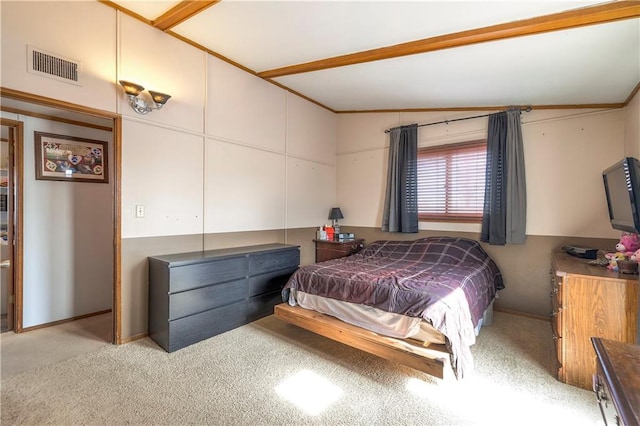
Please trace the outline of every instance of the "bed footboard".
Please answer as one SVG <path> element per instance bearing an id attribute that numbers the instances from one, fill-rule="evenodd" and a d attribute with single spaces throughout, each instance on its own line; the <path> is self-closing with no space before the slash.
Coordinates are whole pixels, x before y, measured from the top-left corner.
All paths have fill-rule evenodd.
<path id="1" fill-rule="evenodd" d="M 336 341 L 391 361 L 399 363 L 442 379 L 446 379 L 453 376 L 453 372 L 450 362 L 449 353 L 444 345 L 431 344 L 427 347 L 405 340 L 384 336 L 344 322 L 330 316 L 296 306 L 294 307 L 283 303 L 275 306 L 274 315 L 281 320 Z"/>

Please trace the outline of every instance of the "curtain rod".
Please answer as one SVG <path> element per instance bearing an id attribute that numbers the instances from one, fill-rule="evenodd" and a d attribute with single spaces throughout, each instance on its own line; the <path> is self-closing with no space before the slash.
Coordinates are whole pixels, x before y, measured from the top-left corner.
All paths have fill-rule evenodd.
<path id="1" fill-rule="evenodd" d="M 465 120 L 478 118 L 487 117 L 493 113 L 485 114 L 468 117 L 460 118 L 456 119 L 446 120 L 430 123 L 420 124 L 416 126 L 418 127 L 429 126 L 439 124 L 447 124 L 451 122 L 461 121 Z M 529 112 L 532 110 L 532 106 L 528 106 L 524 108 L 518 108 L 520 112 L 524 111 L 525 112 Z M 389 129 L 385 130 L 384 133 L 388 133 L 396 127 Z M 401 125 L 397 127 L 402 127 Z"/>

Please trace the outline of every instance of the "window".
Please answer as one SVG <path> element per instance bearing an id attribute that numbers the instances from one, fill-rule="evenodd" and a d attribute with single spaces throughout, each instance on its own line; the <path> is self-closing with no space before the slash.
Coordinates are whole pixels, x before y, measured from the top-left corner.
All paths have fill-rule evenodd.
<path id="1" fill-rule="evenodd" d="M 439 146 L 420 149 L 418 153 L 418 204 L 419 220 L 432 221 L 440 221 L 481 222 L 484 199 L 486 163 L 486 140 Z"/>

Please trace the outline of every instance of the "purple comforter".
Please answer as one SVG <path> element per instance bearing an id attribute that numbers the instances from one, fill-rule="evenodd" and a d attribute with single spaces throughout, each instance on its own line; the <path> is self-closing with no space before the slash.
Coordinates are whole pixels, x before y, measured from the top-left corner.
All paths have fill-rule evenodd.
<path id="1" fill-rule="evenodd" d="M 375 307 L 386 311 L 424 319 L 445 336 L 456 376 L 460 379 L 473 368 L 473 360 L 469 347 L 475 343 L 474 328 L 495 296 L 497 290 L 504 288 L 500 271 L 478 242 L 470 239 L 446 237 L 431 237 L 410 241 L 376 241 L 367 246 L 362 252 L 348 257 L 305 266 L 295 271 L 283 290 L 288 293 L 290 289 L 316 295 Z"/>

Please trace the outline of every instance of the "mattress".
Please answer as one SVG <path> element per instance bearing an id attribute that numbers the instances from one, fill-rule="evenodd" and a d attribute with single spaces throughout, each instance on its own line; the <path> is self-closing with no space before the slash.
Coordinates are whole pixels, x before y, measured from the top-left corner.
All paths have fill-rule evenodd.
<path id="1" fill-rule="evenodd" d="M 292 306 L 298 305 L 303 308 L 329 315 L 350 324 L 390 337 L 415 340 L 427 346 L 432 343 L 437 344 L 446 344 L 446 337 L 439 332 L 428 322 L 419 318 L 384 311 L 377 308 L 338 300 L 310 294 L 304 292 L 292 290 L 289 294 L 288 303 Z M 476 336 L 484 323 L 489 326 L 492 315 L 492 303 L 476 327 L 475 332 Z"/>

